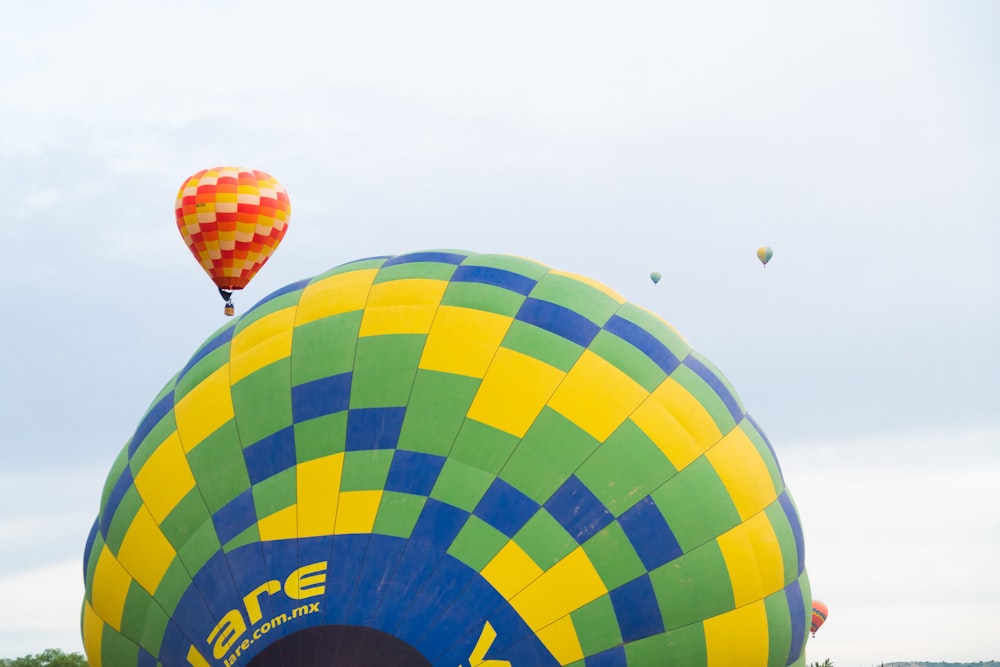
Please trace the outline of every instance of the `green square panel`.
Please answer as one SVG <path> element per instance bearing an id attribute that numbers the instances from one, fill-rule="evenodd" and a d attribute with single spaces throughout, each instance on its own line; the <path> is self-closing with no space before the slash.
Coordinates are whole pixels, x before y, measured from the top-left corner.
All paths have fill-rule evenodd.
<path id="1" fill-rule="evenodd" d="M 675 629 L 666 633 L 631 642 L 625 645 L 626 658 L 629 665 L 708 665 L 706 641 L 702 622 L 691 625 Z"/>
<path id="2" fill-rule="evenodd" d="M 505 535 L 477 517 L 472 515 L 463 527 L 449 548 L 448 553 L 467 565 L 479 573 L 496 555 L 509 540 Z"/>
<path id="3" fill-rule="evenodd" d="M 447 263 L 428 261 L 418 261 L 395 264 L 381 268 L 377 274 L 374 282 L 375 284 L 397 280 L 410 279 L 429 279 L 449 281 L 458 265 Z"/>
<path id="4" fill-rule="evenodd" d="M 576 541 L 558 522 L 551 514 L 543 509 L 537 512 L 513 537 L 514 541 L 521 547 L 542 570 L 547 570 L 578 546 Z"/>
<path id="5" fill-rule="evenodd" d="M 588 349 L 623 372 L 649 392 L 653 392 L 668 376 L 652 359 L 637 348 L 623 339 L 603 329 L 598 332 Z"/>
<path id="6" fill-rule="evenodd" d="M 288 358 L 284 358 L 261 368 L 232 386 L 232 398 L 236 421 L 243 446 L 249 446 L 293 424 L 290 379 L 290 362 Z"/>
<path id="7" fill-rule="evenodd" d="M 580 608 L 570 614 L 572 622 L 581 646 L 584 656 L 591 656 L 618 645 L 622 642 L 618 619 L 609 595 L 605 594 Z"/>
<path id="8" fill-rule="evenodd" d="M 340 491 L 380 490 L 384 489 L 392 459 L 394 455 L 394 450 L 365 450 L 345 452 Z"/>
<path id="9" fill-rule="evenodd" d="M 229 362 L 231 349 L 231 342 L 226 343 L 208 353 L 183 374 L 178 380 L 175 388 L 174 399 L 175 405 L 179 401 L 209 376 Z"/>
<path id="10" fill-rule="evenodd" d="M 187 454 L 188 461 L 210 513 L 214 513 L 244 491 L 250 487 L 250 480 L 243 457 L 243 448 L 234 420 L 230 420 L 206 438 Z"/>
<path id="11" fill-rule="evenodd" d="M 137 582 L 133 581 L 130 585 L 127 594 L 121 620 L 121 634 L 136 643 L 140 643 L 142 639 L 144 621 L 149 607 L 154 604 L 151 595 L 144 590 Z"/>
<path id="12" fill-rule="evenodd" d="M 686 366 L 681 365 L 672 373 L 670 377 L 684 387 L 699 402 L 712 418 L 719 430 L 724 434 L 729 433 L 736 425 L 731 413 L 716 391 L 691 369 Z"/>
<path id="13" fill-rule="evenodd" d="M 135 486 L 131 485 L 123 496 L 111 520 L 105 539 L 107 545 L 112 552 L 117 555 L 121 546 L 127 531 L 143 503 L 141 498 Z"/>
<path id="14" fill-rule="evenodd" d="M 651 496 L 670 527 L 684 553 L 715 538 L 740 523 L 740 517 L 727 490 L 709 461 L 702 455 L 667 483 L 652 493 Z"/>
<path id="15" fill-rule="evenodd" d="M 584 348 L 554 333 L 519 320 L 515 320 L 511 324 L 501 344 L 502 347 L 513 350 L 546 363 L 565 372 L 569 371 L 582 354 Z"/>
<path id="16" fill-rule="evenodd" d="M 612 590 L 646 573 L 646 569 L 620 525 L 615 520 L 584 543 L 583 548 L 608 590 Z"/>
<path id="17" fill-rule="evenodd" d="M 423 369 L 417 371 L 413 387 L 402 426 L 397 448 L 444 456 L 448 455 L 481 382 L 479 379 Z"/>
<path id="18" fill-rule="evenodd" d="M 163 637 L 166 631 L 170 618 L 157 604 L 151 604 L 148 608 L 144 619 L 141 644 L 151 655 L 155 656 L 159 654 L 162 643 Z"/>
<path id="19" fill-rule="evenodd" d="M 472 512 L 494 480 L 496 476 L 474 466 L 464 463 L 453 458 L 449 458 L 445 461 L 429 497 L 462 509 L 468 512 Z"/>
<path id="20" fill-rule="evenodd" d="M 160 528 L 174 549 L 180 552 L 201 526 L 205 524 L 212 524 L 212 520 L 197 487 L 188 492 L 160 524 Z"/>
<path id="21" fill-rule="evenodd" d="M 453 282 L 448 285 L 442 298 L 441 305 L 470 308 L 494 313 L 513 318 L 518 312 L 525 300 L 525 296 L 498 286 L 471 282 Z"/>
<path id="22" fill-rule="evenodd" d="M 296 423 L 294 427 L 296 461 L 300 463 L 345 451 L 346 443 L 346 434 L 348 411 L 343 411 Z"/>
<path id="23" fill-rule="evenodd" d="M 792 622 L 787 600 L 784 589 L 765 598 L 765 607 L 768 624 L 768 667 L 785 667 L 791 649 L 792 633 Z"/>
<path id="24" fill-rule="evenodd" d="M 411 535 L 413 529 L 427 499 L 423 496 L 390 491 L 385 491 L 381 500 L 372 533 L 407 538 Z"/>
<path id="25" fill-rule="evenodd" d="M 252 492 L 255 509 L 258 517 L 266 517 L 297 502 L 296 467 L 294 466 L 253 485 Z"/>
<path id="26" fill-rule="evenodd" d="M 254 323 L 278 311 L 296 307 L 301 297 L 304 286 L 295 290 L 256 304 L 237 320 L 234 337 Z"/>
<path id="27" fill-rule="evenodd" d="M 85 587 L 87 594 L 87 600 L 93 603 L 92 596 L 94 575 L 100 555 L 105 545 L 103 536 L 99 530 L 95 534 L 94 539 L 89 556 L 86 560 L 87 566 L 85 574 Z"/>
<path id="28" fill-rule="evenodd" d="M 653 313 L 631 302 L 626 302 L 619 307 L 615 315 L 642 328 L 652 335 L 669 349 L 678 360 L 682 360 L 691 353 L 692 347 L 674 328 L 661 318 Z"/>
<path id="29" fill-rule="evenodd" d="M 137 645 L 121 634 L 116 631 L 109 625 L 105 624 L 102 633 L 100 650 L 101 652 L 100 659 L 102 667 L 132 667 L 138 663 L 139 649 Z"/>
<path id="30" fill-rule="evenodd" d="M 179 558 L 175 558 L 167 569 L 153 596 L 158 606 L 169 615 L 173 613 L 181 598 L 193 582 L 183 563 Z"/>
<path id="31" fill-rule="evenodd" d="M 662 452 L 632 420 L 626 419 L 593 453 L 580 467 L 575 474 L 614 516 L 618 517 L 676 474 L 676 470 Z"/>
<path id="32" fill-rule="evenodd" d="M 463 462 L 490 473 L 491 477 L 496 475 L 509 459 L 520 440 L 516 437 L 485 424 L 468 418 L 462 426 L 450 455 L 452 459 Z"/>
<path id="33" fill-rule="evenodd" d="M 353 370 L 358 335 L 363 311 L 359 310 L 335 315 L 301 325 L 295 327 L 292 340 L 291 375 L 293 385 L 299 385 L 319 379 L 348 372 Z"/>
<path id="34" fill-rule="evenodd" d="M 650 573 L 650 577 L 659 605 L 665 628 L 669 631 L 731 610 L 734 605 L 734 597 L 726 564 L 718 544 L 714 541 L 673 560 Z"/>
<path id="35" fill-rule="evenodd" d="M 184 563 L 189 572 L 198 572 L 213 555 L 222 548 L 213 522 L 209 520 L 202 523 L 185 543 L 177 554 Z"/>
<path id="36" fill-rule="evenodd" d="M 545 406 L 499 474 L 501 478 L 540 504 L 544 503 L 601 443 L 551 408 Z"/>
<path id="37" fill-rule="evenodd" d="M 592 286 L 572 277 L 555 273 L 549 273 L 541 278 L 529 295 L 529 297 L 546 301 L 565 307 L 583 316 L 600 326 L 604 325 L 620 306 L 620 302 Z"/>
<path id="38" fill-rule="evenodd" d="M 357 345 L 357 355 L 352 382 L 350 402 L 350 408 L 394 407 L 407 405 L 427 335 L 419 334 L 388 334 L 359 338 Z"/>

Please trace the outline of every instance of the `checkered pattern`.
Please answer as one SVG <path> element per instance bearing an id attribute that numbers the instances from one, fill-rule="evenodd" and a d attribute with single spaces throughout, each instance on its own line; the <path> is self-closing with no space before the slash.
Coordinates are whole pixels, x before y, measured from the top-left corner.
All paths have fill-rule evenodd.
<path id="1" fill-rule="evenodd" d="M 516 257 L 443 250 L 361 260 L 281 289 L 209 338 L 157 397 L 111 470 L 85 557 L 86 598 L 82 631 L 91 665 L 187 665 L 191 646 L 211 665 L 210 632 L 224 615 L 284 563 L 330 562 L 322 613 L 307 623 L 362 625 L 388 632 L 414 646 L 435 665 L 465 664 L 487 620 L 498 634 L 486 657 L 519 665 L 803 665 L 810 597 L 800 522 L 770 445 L 723 376 L 664 321 L 593 281 Z M 235 663 L 244 664 L 265 646 L 261 641 Z"/>
<path id="2" fill-rule="evenodd" d="M 229 291 L 243 289 L 266 262 L 285 234 L 290 213 L 290 199 L 281 184 L 265 172 L 238 167 L 219 167 L 200 171 L 187 179 L 178 192 L 175 208 L 178 229 L 191 252 L 219 288 Z"/>

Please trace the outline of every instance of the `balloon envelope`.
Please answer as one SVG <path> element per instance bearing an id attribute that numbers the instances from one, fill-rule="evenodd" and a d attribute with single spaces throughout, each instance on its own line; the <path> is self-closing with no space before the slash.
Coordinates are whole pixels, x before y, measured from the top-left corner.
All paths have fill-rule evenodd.
<path id="1" fill-rule="evenodd" d="M 757 257 L 765 267 L 768 262 L 769 262 L 773 255 L 773 252 L 771 248 L 766 246 L 763 246 L 757 249 Z"/>
<path id="2" fill-rule="evenodd" d="M 197 261 L 221 290 L 231 291 L 244 288 L 266 262 L 284 237 L 290 213 L 290 202 L 284 187 L 266 172 L 239 167 L 218 167 L 200 171 L 188 178 L 178 191 L 175 207 L 176 223 L 183 239 Z"/>
<path id="3" fill-rule="evenodd" d="M 656 284 L 660 281 L 661 277 L 662 277 L 660 272 L 655 271 L 650 273 L 650 278 L 653 283 Z"/>
<path id="4" fill-rule="evenodd" d="M 437 250 L 354 261 L 278 290 L 210 336 L 155 398 L 111 468 L 85 552 L 84 643 L 91 667 L 163 666 L 470 665 L 553 667 L 572 664 L 803 665 L 810 597 L 799 518 L 770 445 L 724 376 L 662 319 L 596 282 L 517 257 Z"/>
<path id="5" fill-rule="evenodd" d="M 816 631 L 821 627 L 827 618 L 828 614 L 827 606 L 822 602 L 818 600 L 813 600 L 812 607 L 811 634 L 815 635 Z"/>

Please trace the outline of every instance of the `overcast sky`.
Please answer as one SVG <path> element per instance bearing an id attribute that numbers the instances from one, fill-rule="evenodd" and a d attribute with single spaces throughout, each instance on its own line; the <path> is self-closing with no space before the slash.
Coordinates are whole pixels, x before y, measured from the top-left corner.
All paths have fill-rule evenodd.
<path id="1" fill-rule="evenodd" d="M 813 593 L 830 605 L 830 620 L 806 650 L 809 661 L 829 658 L 842 667 L 896 660 L 1000 660 L 1000 573 L 1000 105 L 1000 4 L 990 0 L 785 2 L 283 2 L 184 0 L 167 3 L 85 2 L 8 3 L 0 27 L 0 186 L 3 233 L 0 400 L 0 658 L 56 647 L 80 651 L 81 556 L 107 470 L 157 392 L 222 320 L 220 299 L 181 241 L 174 224 L 173 201 L 184 178 L 202 168 L 231 164 L 263 169 L 283 182 L 293 203 L 289 232 L 274 258 L 235 302 L 241 312 L 274 289 L 355 258 L 439 247 L 522 255 L 599 280 L 668 320 L 725 373 L 773 443 L 802 517 Z M 775 250 L 766 270 L 753 253 L 765 243 Z"/>

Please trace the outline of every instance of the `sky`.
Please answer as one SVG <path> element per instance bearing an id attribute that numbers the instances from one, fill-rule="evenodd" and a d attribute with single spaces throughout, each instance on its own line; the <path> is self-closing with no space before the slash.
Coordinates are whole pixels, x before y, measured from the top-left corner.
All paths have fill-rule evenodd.
<path id="1" fill-rule="evenodd" d="M 664 317 L 725 374 L 773 444 L 803 521 L 812 593 L 830 606 L 829 621 L 807 647 L 808 661 L 829 658 L 839 667 L 903 660 L 1000 660 L 1000 574 L 1000 261 L 1000 5 L 989 0 L 786 2 L 387 2 L 184 0 L 159 4 L 86 1 L 12 3 L 0 25 L 0 213 L 6 251 L 0 265 L 0 425 L 0 658 L 55 648 L 81 650 L 82 551 L 109 467 L 154 396 L 222 320 L 220 300 L 178 236 L 172 209 L 180 183 L 200 168 L 239 164 L 267 171 L 284 183 L 293 204 L 289 231 L 274 258 L 235 300 L 242 311 L 278 287 L 356 258 L 435 248 L 512 253 L 593 278 Z M 766 270 L 754 256 L 761 244 L 775 249 Z"/>

